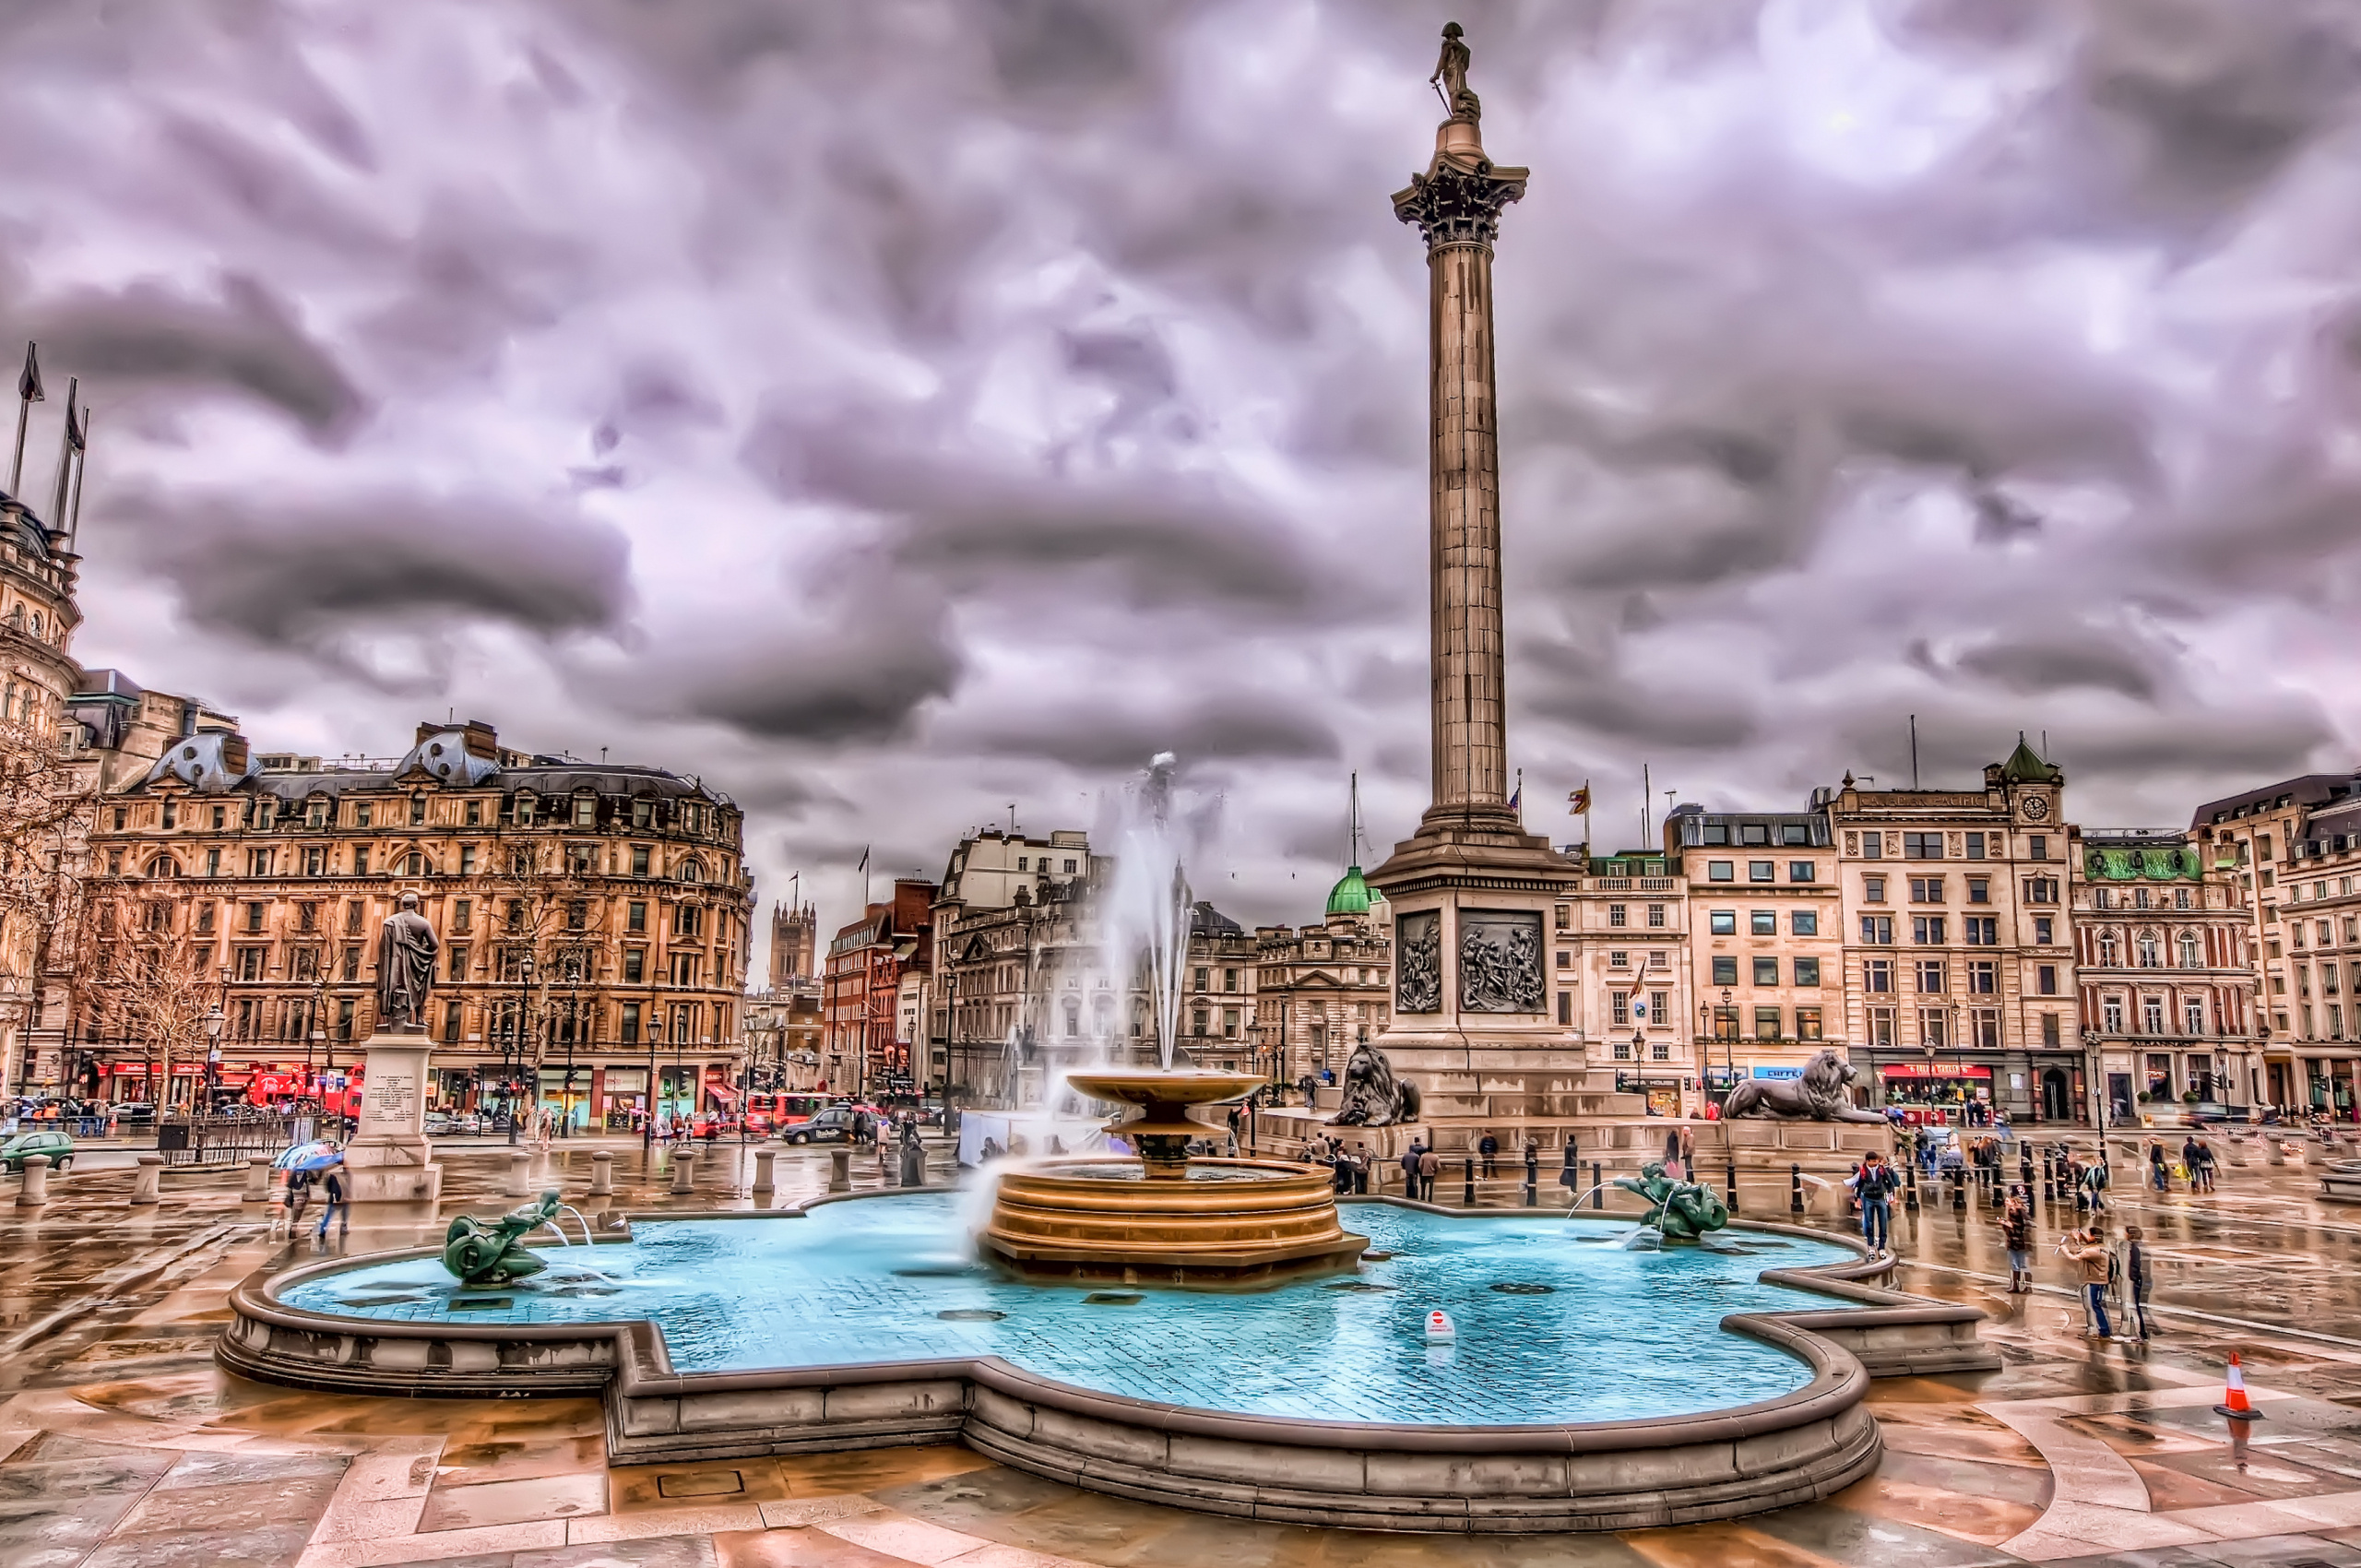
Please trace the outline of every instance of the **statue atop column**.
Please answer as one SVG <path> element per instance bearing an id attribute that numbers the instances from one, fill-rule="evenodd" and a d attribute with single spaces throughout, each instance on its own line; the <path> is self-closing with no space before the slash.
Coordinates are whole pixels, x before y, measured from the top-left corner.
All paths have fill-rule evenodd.
<path id="1" fill-rule="evenodd" d="M 1438 65 L 1430 81 L 1443 98 L 1451 119 L 1473 123 L 1480 120 L 1480 100 L 1467 85 L 1466 75 L 1472 55 L 1465 42 L 1462 26 L 1454 21 L 1447 23 L 1442 30 L 1442 42 Z"/>
<path id="2" fill-rule="evenodd" d="M 431 925 L 419 911 L 420 898 L 414 891 L 402 894 L 399 909 L 382 923 L 378 953 L 377 1003 L 380 1031 L 422 1033 L 426 1027 L 426 1010 L 439 944 Z"/>

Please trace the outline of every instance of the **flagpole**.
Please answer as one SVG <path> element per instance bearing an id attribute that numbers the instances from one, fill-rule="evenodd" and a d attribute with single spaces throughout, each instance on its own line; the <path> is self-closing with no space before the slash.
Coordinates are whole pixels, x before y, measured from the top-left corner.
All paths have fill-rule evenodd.
<path id="1" fill-rule="evenodd" d="M 20 489 L 23 457 L 28 430 L 30 408 L 32 402 L 43 399 L 37 362 L 36 344 L 29 340 L 25 370 L 20 374 L 19 386 L 20 404 L 16 431 L 10 480 L 8 489 L 11 495 L 17 495 Z"/>
<path id="2" fill-rule="evenodd" d="M 78 393 L 78 377 L 70 378 L 65 421 L 61 439 L 61 450 L 52 505 L 47 518 L 52 532 L 62 530 L 76 434 L 75 410 Z"/>
<path id="3" fill-rule="evenodd" d="M 1586 859 L 1593 853 L 1593 830 L 1591 819 L 1592 802 L 1591 795 L 1592 787 L 1591 780 L 1586 777 L 1584 788 L 1584 803 L 1583 817 L 1584 824 L 1584 851 Z"/>
<path id="4" fill-rule="evenodd" d="M 1516 770 L 1516 781 L 1514 796 L 1517 804 L 1520 831 L 1525 826 L 1522 801 L 1522 788 L 1523 771 L 1521 767 Z"/>
<path id="5" fill-rule="evenodd" d="M 72 553 L 78 533 L 78 515 L 83 488 L 84 472 L 86 469 L 90 416 L 90 410 L 84 409 L 81 421 L 81 441 L 75 469 L 70 517 L 66 524 L 66 553 Z"/>

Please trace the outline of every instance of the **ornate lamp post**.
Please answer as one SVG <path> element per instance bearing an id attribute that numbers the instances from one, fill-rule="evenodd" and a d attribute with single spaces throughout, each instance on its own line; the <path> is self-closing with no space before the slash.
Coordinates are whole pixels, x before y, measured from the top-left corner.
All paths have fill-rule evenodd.
<path id="1" fill-rule="evenodd" d="M 216 1086 L 221 1056 L 220 1040 L 226 1023 L 226 1016 L 219 1002 L 209 1007 L 205 1018 L 205 1028 L 208 1043 L 205 1086 L 205 1108 L 208 1114 L 212 1108 L 211 1097 Z"/>
<path id="2" fill-rule="evenodd" d="M 535 966 L 533 956 L 528 953 L 520 959 L 519 1007 L 507 1046 L 513 1046 L 514 1064 L 508 1068 L 507 1086 L 508 1143 L 514 1146 L 519 1140 L 517 1104 L 526 1055 L 525 1028 L 530 1007 L 531 981 Z M 504 1055 L 509 1054 L 504 1047 Z"/>

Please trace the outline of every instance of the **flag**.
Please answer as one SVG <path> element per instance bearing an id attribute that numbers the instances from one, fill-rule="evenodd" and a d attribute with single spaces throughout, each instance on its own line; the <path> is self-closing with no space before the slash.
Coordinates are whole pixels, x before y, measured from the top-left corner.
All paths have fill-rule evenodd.
<path id="1" fill-rule="evenodd" d="M 37 361 L 36 345 L 29 340 L 24 368 L 20 375 L 18 390 L 22 402 L 38 402 L 45 400 Z"/>
<path id="2" fill-rule="evenodd" d="M 65 437 L 67 445 L 72 451 L 80 452 L 86 449 L 86 442 L 81 422 L 75 408 L 69 404 L 65 424 Z"/>
<path id="3" fill-rule="evenodd" d="M 870 858 L 870 849 L 866 845 L 856 869 L 860 871 L 866 872 Z"/>
<path id="4" fill-rule="evenodd" d="M 1590 786 L 1586 785 L 1569 793 L 1570 814 L 1578 815 L 1586 815 L 1590 809 Z"/>
<path id="5" fill-rule="evenodd" d="M 1519 781 L 1513 792 L 1508 803 L 1509 809 L 1513 812 L 1521 812 L 1521 804 L 1522 786 L 1520 778 Z"/>

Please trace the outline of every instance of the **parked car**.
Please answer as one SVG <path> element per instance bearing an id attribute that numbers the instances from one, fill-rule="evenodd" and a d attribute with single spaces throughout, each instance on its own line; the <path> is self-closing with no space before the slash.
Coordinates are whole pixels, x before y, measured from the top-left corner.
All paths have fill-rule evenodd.
<path id="1" fill-rule="evenodd" d="M 122 1122 L 152 1121 L 156 1114 L 156 1108 L 152 1102 L 132 1101 L 114 1104 L 109 1108 L 117 1120 Z"/>
<path id="2" fill-rule="evenodd" d="M 816 1143 L 849 1142 L 853 1135 L 855 1111 L 848 1107 L 832 1107 L 783 1130 L 782 1140 L 789 1145 L 803 1145 Z"/>
<path id="3" fill-rule="evenodd" d="M 37 1154 L 50 1157 L 52 1170 L 63 1171 L 71 1166 L 75 1147 L 72 1137 L 63 1132 L 36 1131 L 16 1134 L 0 1146 L 0 1169 L 21 1175 L 26 1158 Z"/>
<path id="4" fill-rule="evenodd" d="M 423 1130 L 428 1135 L 445 1136 L 452 1134 L 456 1130 L 456 1125 L 452 1117 L 443 1111 L 427 1111 L 423 1118 Z"/>

